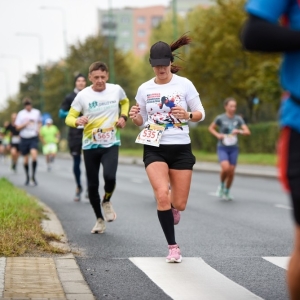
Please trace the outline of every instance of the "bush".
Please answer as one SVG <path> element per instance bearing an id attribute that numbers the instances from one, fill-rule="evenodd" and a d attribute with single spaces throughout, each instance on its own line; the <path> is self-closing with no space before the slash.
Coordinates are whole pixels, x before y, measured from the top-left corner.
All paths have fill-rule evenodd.
<path id="1" fill-rule="evenodd" d="M 135 143 L 136 138 L 138 134 L 141 130 L 137 127 L 136 126 L 133 128 L 129 128 L 129 127 L 122 130 L 121 131 L 121 146 L 122 148 L 131 149 L 137 149 L 142 147 L 142 145 L 140 144 Z"/>
<path id="2" fill-rule="evenodd" d="M 245 136 L 239 135 L 239 147 L 241 153 L 275 153 L 277 140 L 279 136 L 279 125 L 275 122 L 270 123 L 250 124 L 248 126 L 251 132 L 251 136 Z M 190 127 L 190 135 L 192 142 L 192 148 L 195 150 L 199 150 L 207 152 L 216 152 L 217 139 L 208 131 L 208 126 L 200 124 L 195 127 Z M 121 131 L 121 137 L 122 147 L 126 149 L 137 149 L 143 147 L 139 144 L 135 144 L 135 140 L 140 130 L 138 127 L 132 128 L 128 127 Z"/>
<path id="3" fill-rule="evenodd" d="M 275 153 L 277 140 L 279 136 L 279 125 L 274 122 L 270 123 L 250 124 L 248 126 L 251 132 L 251 136 L 239 136 L 239 147 L 241 153 Z M 192 142 L 193 149 L 198 150 L 210 152 L 216 151 L 217 139 L 208 131 L 208 127 L 200 125 L 196 127 L 190 128 L 190 134 Z"/>

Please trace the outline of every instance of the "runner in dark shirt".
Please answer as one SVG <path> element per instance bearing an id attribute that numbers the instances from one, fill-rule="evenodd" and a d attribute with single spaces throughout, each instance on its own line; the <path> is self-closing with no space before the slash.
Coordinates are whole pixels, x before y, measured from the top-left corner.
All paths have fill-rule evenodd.
<path id="1" fill-rule="evenodd" d="M 83 191 L 81 181 L 81 172 L 80 168 L 82 148 L 82 138 L 83 128 L 74 128 L 70 127 L 68 134 L 68 143 L 69 149 L 73 159 L 73 172 L 75 177 L 76 185 L 76 190 L 75 194 L 74 201 L 79 201 L 82 191 Z M 84 75 L 78 74 L 75 78 L 75 88 L 71 93 L 67 95 L 60 108 L 59 113 L 60 118 L 65 119 L 71 107 L 71 105 L 77 94 L 80 91 L 86 87 L 86 79 Z M 85 196 L 88 198 L 88 189 Z"/>

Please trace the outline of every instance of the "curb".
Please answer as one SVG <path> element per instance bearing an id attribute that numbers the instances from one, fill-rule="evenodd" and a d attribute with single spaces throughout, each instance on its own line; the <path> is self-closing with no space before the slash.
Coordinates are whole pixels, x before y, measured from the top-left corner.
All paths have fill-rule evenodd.
<path id="1" fill-rule="evenodd" d="M 277 169 L 274 167 L 256 166 L 248 165 L 250 166 L 244 165 L 237 165 L 235 172 L 235 175 L 248 176 L 268 178 L 274 178 L 274 179 L 278 178 Z M 219 173 L 220 171 L 220 167 L 218 163 L 199 162 L 194 165 L 193 169 L 194 171 L 205 172 L 210 172 Z M 142 158 L 132 157 L 124 157 L 120 156 L 119 159 L 119 163 L 122 164 L 128 164 L 140 165 L 144 166 L 144 164 Z"/>
<path id="2" fill-rule="evenodd" d="M 82 274 L 78 266 L 75 258 L 71 251 L 66 235 L 59 220 L 53 210 L 45 204 L 39 200 L 39 203 L 43 208 L 48 219 L 42 221 L 42 227 L 45 232 L 55 234 L 61 237 L 61 242 L 52 242 L 51 244 L 56 247 L 60 248 L 70 253 L 57 257 L 53 258 L 55 263 L 58 276 L 67 299 L 70 300 L 95 300 L 95 298 L 91 291 Z"/>
<path id="3" fill-rule="evenodd" d="M 278 172 L 276 167 L 271 166 L 249 165 L 240 165 L 238 164 L 235 171 L 235 175 L 245 176 L 249 176 L 263 178 L 278 179 Z M 220 173 L 220 167 L 219 163 L 207 162 L 197 162 L 193 168 L 194 171 Z M 138 157 L 123 156 L 119 156 L 119 164 L 135 165 L 144 166 L 142 158 Z M 65 159 L 70 157 L 69 153 L 59 153 L 58 156 Z"/>

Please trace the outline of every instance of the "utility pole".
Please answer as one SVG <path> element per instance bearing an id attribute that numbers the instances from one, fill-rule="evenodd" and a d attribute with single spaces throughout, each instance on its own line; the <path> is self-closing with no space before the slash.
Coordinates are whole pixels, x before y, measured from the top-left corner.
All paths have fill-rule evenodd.
<path id="1" fill-rule="evenodd" d="M 108 0 L 109 12 L 109 76 L 110 80 L 108 80 L 112 83 L 115 83 L 115 77 L 114 58 L 114 42 L 113 29 L 114 25 L 113 18 L 113 14 L 112 9 L 111 0 Z"/>
<path id="2" fill-rule="evenodd" d="M 173 14 L 172 12 L 173 18 L 173 40 L 175 41 L 177 38 L 178 34 L 177 17 L 177 0 L 172 0 L 172 8 Z"/>

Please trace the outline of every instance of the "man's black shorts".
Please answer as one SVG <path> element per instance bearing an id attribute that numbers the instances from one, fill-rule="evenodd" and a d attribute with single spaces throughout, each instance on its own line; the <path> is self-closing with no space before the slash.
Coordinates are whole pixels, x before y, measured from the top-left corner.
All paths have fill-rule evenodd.
<path id="1" fill-rule="evenodd" d="M 27 155 L 29 154 L 31 149 L 38 149 L 38 144 L 39 140 L 38 137 L 34 137 L 32 138 L 21 138 L 19 146 L 20 147 L 20 151 L 22 155 Z"/>
<path id="2" fill-rule="evenodd" d="M 82 144 L 76 144 L 72 145 L 69 145 L 70 154 L 73 156 L 76 156 L 81 155 L 82 151 Z"/>

